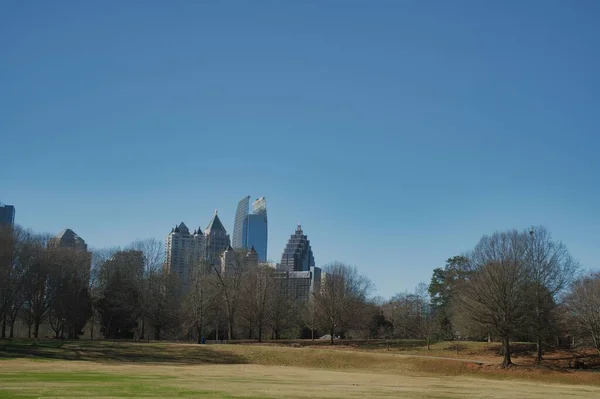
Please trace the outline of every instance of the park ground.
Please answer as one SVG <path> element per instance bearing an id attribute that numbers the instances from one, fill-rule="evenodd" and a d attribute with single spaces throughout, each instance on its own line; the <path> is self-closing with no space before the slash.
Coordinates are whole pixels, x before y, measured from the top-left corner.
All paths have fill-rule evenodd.
<path id="1" fill-rule="evenodd" d="M 396 397 L 409 398 L 497 398 L 600 397 L 600 373 L 596 370 L 572 370 L 567 365 L 585 354 L 563 351 L 548 353 L 544 367 L 534 367 L 530 344 L 516 345 L 515 366 L 507 371 L 499 369 L 498 344 L 476 343 L 461 343 L 458 350 L 450 343 L 435 343 L 429 351 L 422 341 L 383 341 L 341 342 L 332 348 L 320 342 L 294 341 L 261 344 L 247 343 L 220 345 L 202 345 L 154 342 L 60 341 L 18 341 L 0 341 L 0 398 L 82 398 L 86 397 L 105 398 L 133 397 L 172 398 L 180 397 L 223 398 L 305 398 L 309 397 L 348 398 Z M 587 353 L 586 362 L 592 368 L 597 358 Z"/>

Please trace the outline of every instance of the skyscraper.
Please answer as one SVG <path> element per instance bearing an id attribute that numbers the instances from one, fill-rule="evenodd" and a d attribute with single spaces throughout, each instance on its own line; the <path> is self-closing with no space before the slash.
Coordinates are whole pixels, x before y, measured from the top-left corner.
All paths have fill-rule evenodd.
<path id="1" fill-rule="evenodd" d="M 66 248 L 75 249 L 83 251 L 87 251 L 87 245 L 83 239 L 79 236 L 71 229 L 65 229 L 49 240 L 48 245 L 49 248 Z"/>
<path id="2" fill-rule="evenodd" d="M 204 237 L 201 231 L 195 231 L 191 233 L 185 224 L 182 222 L 172 230 L 167 237 L 166 244 L 166 268 L 169 273 L 177 273 L 183 282 L 189 281 L 190 273 L 190 268 L 204 258 L 205 247 Z"/>
<path id="3" fill-rule="evenodd" d="M 205 241 L 205 259 L 206 259 L 217 264 L 220 262 L 221 255 L 230 245 L 230 238 L 219 218 L 216 209 L 215 211 L 214 217 L 206 228 L 204 237 Z"/>
<path id="4" fill-rule="evenodd" d="M 307 236 L 303 234 L 302 228 L 298 224 L 296 231 L 290 238 L 284 250 L 279 268 L 279 270 L 286 271 L 310 271 L 315 265 L 313 253 Z"/>
<path id="5" fill-rule="evenodd" d="M 0 202 L 0 226 L 5 225 L 11 226 L 11 228 L 14 224 L 15 214 L 15 207 L 11 205 L 2 205 Z"/>
<path id="6" fill-rule="evenodd" d="M 267 219 L 266 198 L 262 197 L 256 200 L 253 204 L 253 214 L 249 213 L 250 196 L 245 196 L 238 204 L 234 226 L 233 239 L 233 247 L 237 249 L 247 248 L 248 249 L 255 248 L 260 262 L 266 262 L 267 258 L 268 226 Z"/>

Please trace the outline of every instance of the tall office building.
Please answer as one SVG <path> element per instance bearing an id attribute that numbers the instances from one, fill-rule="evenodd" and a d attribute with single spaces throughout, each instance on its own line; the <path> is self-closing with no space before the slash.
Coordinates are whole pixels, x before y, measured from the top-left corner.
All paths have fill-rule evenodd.
<path id="1" fill-rule="evenodd" d="M 245 248 L 248 249 L 255 248 L 260 262 L 266 262 L 267 258 L 268 224 L 267 219 L 266 199 L 262 197 L 256 200 L 252 205 L 253 211 L 250 215 L 249 211 L 250 201 L 250 195 L 240 200 L 237 208 L 233 234 L 233 247 L 237 249 Z"/>
<path id="2" fill-rule="evenodd" d="M 91 253 L 87 249 L 87 243 L 71 229 L 64 229 L 48 241 L 48 248 L 53 251 L 56 256 L 68 256 L 71 260 L 78 259 L 79 277 L 87 282 L 90 276 L 92 256 Z M 77 258 L 73 258 L 75 254 Z"/>
<path id="3" fill-rule="evenodd" d="M 205 230 L 204 238 L 205 242 L 205 259 L 206 259 L 217 264 L 220 260 L 222 254 L 231 244 L 229 236 L 219 218 L 216 210 L 213 218 Z"/>
<path id="4" fill-rule="evenodd" d="M 298 225 L 296 231 L 290 238 L 283 253 L 278 269 L 282 271 L 309 271 L 315 266 L 315 262 L 309 239 L 304 234 L 300 225 Z"/>
<path id="5" fill-rule="evenodd" d="M 302 302 L 307 302 L 311 297 L 315 293 L 320 291 L 322 274 L 320 267 L 311 267 L 309 271 L 279 271 L 275 272 L 275 277 L 283 293 L 289 298 L 295 301 Z"/>
<path id="6" fill-rule="evenodd" d="M 12 226 L 10 227 L 14 226 L 15 214 L 15 207 L 11 205 L 2 205 L 0 202 L 0 226 L 5 225 Z"/>
<path id="7" fill-rule="evenodd" d="M 191 233 L 186 224 L 182 222 L 171 230 L 166 240 L 166 259 L 165 266 L 168 273 L 176 273 L 183 282 L 189 281 L 191 267 L 196 264 L 204 258 L 205 248 L 204 237 L 201 230 Z"/>
<path id="8" fill-rule="evenodd" d="M 83 251 L 87 251 L 87 245 L 83 239 L 79 236 L 71 229 L 65 229 L 49 240 L 48 245 L 49 248 L 66 248 L 75 249 Z"/>

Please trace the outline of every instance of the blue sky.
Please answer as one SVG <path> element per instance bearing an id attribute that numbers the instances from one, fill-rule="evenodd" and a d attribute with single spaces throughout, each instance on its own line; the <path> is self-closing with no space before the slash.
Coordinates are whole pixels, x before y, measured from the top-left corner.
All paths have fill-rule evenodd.
<path id="1" fill-rule="evenodd" d="M 0 143 L 0 201 L 16 205 L 16 222 L 39 231 L 54 232 L 71 227 L 93 247 L 125 245 L 137 238 L 163 238 L 177 222 L 206 227 L 216 207 L 231 234 L 237 201 L 246 195 L 267 197 L 269 217 L 269 258 L 277 260 L 299 220 L 312 243 L 318 265 L 337 260 L 354 264 L 371 277 L 383 297 L 415 288 L 449 257 L 471 248 L 485 232 L 545 224 L 587 268 L 599 268 L 600 140 L 600 3 L 595 1 L 484 2 L 480 1 L 306 1 L 194 1 L 54 2 L 4 1 L 0 7 Z"/>

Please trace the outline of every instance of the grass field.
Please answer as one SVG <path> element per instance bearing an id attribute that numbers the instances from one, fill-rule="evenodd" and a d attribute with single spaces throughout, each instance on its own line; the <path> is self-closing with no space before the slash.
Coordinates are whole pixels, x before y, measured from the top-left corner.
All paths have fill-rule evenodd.
<path id="1" fill-rule="evenodd" d="M 256 398 L 324 397 L 337 398 L 403 397 L 408 398 L 499 398 L 600 397 L 600 374 L 592 371 L 567 371 L 519 367 L 506 371 L 486 362 L 495 363 L 494 357 L 487 352 L 485 344 L 469 344 L 462 359 L 440 359 L 451 352 L 441 344 L 431 351 L 435 358 L 425 356 L 419 346 L 406 345 L 405 350 L 387 348 L 317 347 L 299 347 L 249 344 L 229 345 L 200 345 L 163 343 L 128 343 L 89 341 L 73 342 L 49 341 L 0 341 L 0 398 L 159 397 L 163 398 L 180 397 L 225 398 L 237 397 Z M 475 364 L 466 358 L 466 352 L 481 356 Z"/>

